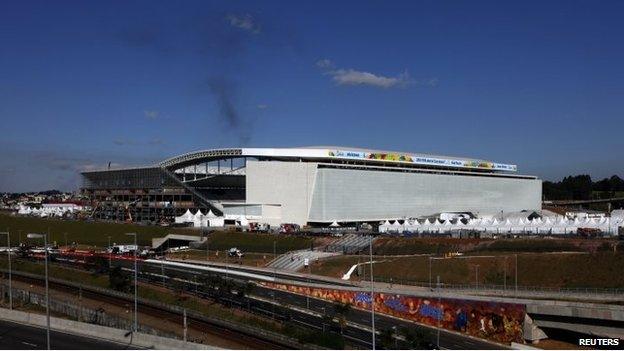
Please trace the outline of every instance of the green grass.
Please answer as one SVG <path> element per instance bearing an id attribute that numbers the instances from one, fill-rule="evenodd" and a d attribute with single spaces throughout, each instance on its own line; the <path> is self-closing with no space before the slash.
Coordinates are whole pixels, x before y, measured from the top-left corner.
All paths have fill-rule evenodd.
<path id="1" fill-rule="evenodd" d="M 108 237 L 111 236 L 111 242 L 118 243 L 130 243 L 134 239 L 124 234 L 132 232 L 137 233 L 139 245 L 151 245 L 151 239 L 155 237 L 161 237 L 169 233 L 176 233 L 189 235 L 201 235 L 198 231 L 180 228 L 171 228 L 156 226 L 144 226 L 132 224 L 123 224 L 100 222 L 70 221 L 69 220 L 47 219 L 32 217 L 13 216 L 0 213 L 0 231 L 7 230 L 11 232 L 12 243 L 18 243 L 19 236 L 25 242 L 27 233 L 39 233 L 50 232 L 50 242 L 56 242 L 60 245 L 64 245 L 66 232 L 68 243 L 75 242 L 85 245 L 103 247 L 108 245 Z"/>
<path id="2" fill-rule="evenodd" d="M 274 241 L 276 244 L 276 251 L 278 254 L 287 252 L 292 250 L 296 250 L 310 248 L 313 242 L 313 239 L 305 237 L 292 236 L 273 234 L 256 234 L 236 232 L 215 232 L 209 235 L 210 250 L 226 250 L 235 247 L 245 252 L 256 252 L 273 253 L 273 249 Z"/>
<path id="3" fill-rule="evenodd" d="M 111 236 L 111 243 L 131 243 L 133 239 L 125 234 L 132 232 L 137 233 L 139 245 L 151 245 L 151 238 L 162 237 L 171 233 L 201 236 L 201 231 L 185 228 L 172 228 L 156 226 L 145 226 L 133 224 L 122 224 L 102 222 L 69 221 L 54 219 L 47 219 L 0 214 L 0 231 L 7 230 L 11 232 L 11 239 L 14 244 L 20 239 L 25 242 L 27 233 L 37 233 L 50 232 L 50 242 L 55 242 L 60 245 L 64 245 L 66 232 L 68 243 L 75 242 L 81 245 L 103 247 L 108 245 L 108 237 Z M 218 231 L 210 234 L 210 249 L 221 250 L 226 250 L 232 247 L 236 247 L 247 252 L 273 253 L 273 242 L 276 241 L 277 253 L 283 253 L 288 251 L 309 248 L 313 240 L 309 238 L 270 234 L 257 234 L 226 231 Z"/>
<path id="4" fill-rule="evenodd" d="M 61 267 L 51 264 L 49 267 L 49 276 L 55 278 L 79 283 L 87 285 L 109 288 L 108 280 L 108 276 L 102 275 L 98 275 L 83 271 Z M 43 275 L 45 274 L 45 268 L 42 263 L 19 259 L 14 259 L 12 262 L 12 270 L 34 274 Z M 0 268 L 4 269 L 8 269 L 8 263 L 5 255 L 0 255 Z"/>

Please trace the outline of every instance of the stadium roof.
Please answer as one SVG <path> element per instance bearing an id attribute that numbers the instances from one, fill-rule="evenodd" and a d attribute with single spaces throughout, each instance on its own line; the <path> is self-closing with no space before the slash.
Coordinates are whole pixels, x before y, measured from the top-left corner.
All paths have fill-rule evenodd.
<path id="1" fill-rule="evenodd" d="M 517 165 L 507 164 L 478 159 L 393 151 L 385 151 L 351 147 L 331 146 L 309 146 L 307 147 L 283 148 L 229 148 L 201 150 L 187 153 L 169 158 L 155 165 L 159 167 L 174 168 L 181 168 L 186 166 L 220 159 L 242 157 L 282 160 L 305 160 L 317 162 L 329 162 L 342 161 L 371 164 L 385 165 L 389 164 L 461 169 L 512 172 L 517 171 Z"/>

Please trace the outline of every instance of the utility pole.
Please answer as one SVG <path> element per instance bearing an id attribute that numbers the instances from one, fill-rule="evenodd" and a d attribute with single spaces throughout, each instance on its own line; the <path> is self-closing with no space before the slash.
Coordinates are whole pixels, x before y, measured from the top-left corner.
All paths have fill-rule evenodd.
<path id="1" fill-rule="evenodd" d="M 438 314 L 437 333 L 437 348 L 440 349 L 440 330 L 441 326 L 440 325 L 440 321 L 442 316 L 442 312 Z M 441 298 L 440 281 L 440 277 L 441 276 L 437 275 L 437 280 L 438 300 L 438 306 L 441 306 Z"/>
<path id="2" fill-rule="evenodd" d="M 134 237 L 134 322 L 133 331 L 138 333 L 138 276 L 137 255 L 138 248 L 137 243 L 137 233 L 126 233 L 126 235 Z"/>
<path id="3" fill-rule="evenodd" d="M 186 342 L 187 342 L 187 330 L 188 332 L 187 323 L 187 315 L 186 308 L 184 308 L 183 311 L 183 329 L 184 327 L 183 334 L 183 341 Z"/>
<path id="4" fill-rule="evenodd" d="M 429 287 L 431 290 L 432 286 L 432 258 L 433 257 L 429 256 Z"/>
<path id="5" fill-rule="evenodd" d="M 507 260 L 508 262 L 507 258 L 509 257 L 505 256 L 504 271 L 504 291 L 506 291 L 506 285 L 507 287 L 506 283 L 507 269 Z"/>
<path id="6" fill-rule="evenodd" d="M 518 256 L 517 254 L 513 255 L 515 256 L 515 297 L 517 297 L 518 289 L 518 262 L 517 260 Z"/>
<path id="7" fill-rule="evenodd" d="M 48 250 L 47 246 L 49 233 L 49 227 L 48 232 L 40 234 L 38 233 L 28 233 L 27 238 L 31 239 L 42 238 L 44 239 L 45 267 L 45 281 L 46 303 L 46 335 L 47 349 L 50 350 L 50 316 L 49 305 L 50 307 L 49 298 L 49 285 L 48 262 Z"/>
<path id="8" fill-rule="evenodd" d="M 7 236 L 7 246 L 8 266 L 8 270 L 9 290 L 9 300 L 10 310 L 12 310 L 13 303 L 12 294 L 12 276 L 11 257 L 11 253 L 10 234 L 8 229 L 7 227 L 7 232 L 0 232 L 0 236 L 2 234 L 6 234 Z"/>
<path id="9" fill-rule="evenodd" d="M 372 350 L 375 350 L 375 343 L 376 339 L 375 328 L 375 312 L 374 310 L 375 306 L 374 283 L 373 266 L 372 243 L 372 234 L 369 237 L 369 245 L 370 263 L 370 267 L 371 289 L 371 317 L 372 339 Z"/>

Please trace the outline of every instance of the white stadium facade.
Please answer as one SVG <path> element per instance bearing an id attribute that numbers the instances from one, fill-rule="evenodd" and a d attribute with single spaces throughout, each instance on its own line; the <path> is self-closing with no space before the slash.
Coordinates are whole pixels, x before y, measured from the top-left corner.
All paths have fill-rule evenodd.
<path id="1" fill-rule="evenodd" d="M 446 212 L 469 212 L 477 216 L 494 215 L 504 212 L 532 211 L 541 209 L 542 182 L 535 176 L 519 175 L 515 165 L 466 158 L 371 150 L 343 147 L 301 147 L 297 148 L 234 148 L 197 151 L 170 158 L 152 166 L 83 172 L 84 182 L 82 192 L 92 198 L 95 218 L 155 222 L 172 222 L 175 217 L 198 210 L 228 219 L 244 218 L 248 220 L 276 225 L 283 223 L 292 223 L 302 225 L 327 225 L 334 222 L 342 223 L 375 222 L 394 219 L 427 217 Z"/>

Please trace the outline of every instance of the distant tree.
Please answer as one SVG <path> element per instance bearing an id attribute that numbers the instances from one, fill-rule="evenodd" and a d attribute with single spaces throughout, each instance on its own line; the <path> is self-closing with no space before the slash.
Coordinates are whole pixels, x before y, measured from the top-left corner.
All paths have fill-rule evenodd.
<path id="1" fill-rule="evenodd" d="M 545 200 L 591 200 L 593 196 L 601 198 L 614 197 L 615 193 L 624 191 L 624 180 L 617 175 L 594 182 L 589 175 L 578 175 L 574 176 L 566 176 L 560 182 L 543 181 L 543 195 Z M 601 194 L 594 194 L 598 192 Z"/>

